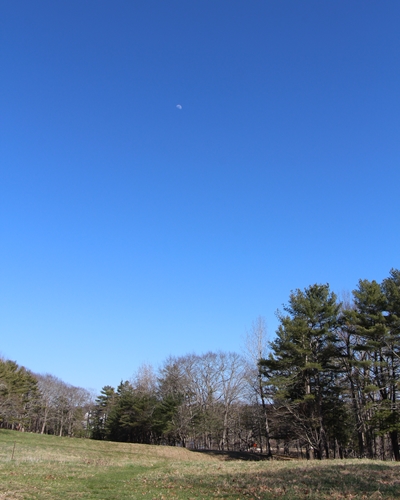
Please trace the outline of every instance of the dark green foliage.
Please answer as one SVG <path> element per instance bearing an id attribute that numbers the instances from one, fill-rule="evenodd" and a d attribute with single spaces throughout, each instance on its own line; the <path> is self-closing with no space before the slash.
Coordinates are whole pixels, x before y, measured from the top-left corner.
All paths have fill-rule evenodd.
<path id="1" fill-rule="evenodd" d="M 106 386 L 101 390 L 101 394 L 96 399 L 94 408 L 92 412 L 91 419 L 91 438 L 99 440 L 106 439 L 107 433 L 106 428 L 109 414 L 113 407 L 116 401 L 116 396 L 114 388 L 110 386 Z"/>
<path id="2" fill-rule="evenodd" d="M 354 292 L 356 311 L 352 314 L 357 335 L 360 339 L 358 350 L 364 353 L 363 363 L 364 373 L 364 389 L 368 411 L 367 422 L 372 439 L 373 433 L 382 434 L 388 433 L 391 440 L 393 453 L 396 460 L 400 461 L 400 453 L 398 441 L 398 434 L 400 430 L 400 414 L 398 390 L 400 370 L 400 330 L 399 326 L 400 306 L 400 271 L 392 270 L 389 277 L 379 284 L 375 281 L 360 280 L 358 287 Z M 370 445 L 369 456 L 373 452 Z"/>
<path id="3" fill-rule="evenodd" d="M 334 294 L 330 292 L 328 285 L 313 285 L 303 291 L 298 290 L 291 293 L 288 305 L 284 307 L 285 314 L 279 314 L 280 324 L 275 341 L 271 343 L 271 353 L 269 358 L 261 361 L 260 365 L 269 381 L 275 388 L 275 400 L 286 407 L 292 418 L 292 423 L 299 436 L 306 437 L 307 441 L 317 451 L 318 457 L 322 457 L 323 449 L 327 449 L 329 430 L 329 424 L 332 419 L 326 418 L 335 408 L 339 408 L 340 392 L 337 383 L 340 353 L 336 331 L 340 307 Z"/>
<path id="4" fill-rule="evenodd" d="M 152 393 L 145 392 L 134 388 L 130 382 L 126 381 L 120 384 L 115 392 L 109 385 L 102 389 L 102 393 L 97 399 L 93 414 L 93 423 L 92 438 L 97 439 L 103 439 L 115 441 L 150 444 L 158 442 L 164 431 L 168 429 L 169 419 L 173 413 L 173 406 L 166 401 L 162 402 Z"/>
<path id="5" fill-rule="evenodd" d="M 111 407 L 106 424 L 106 439 L 125 442 L 133 442 L 133 429 L 137 422 L 136 419 L 137 413 L 135 407 L 135 399 L 133 389 L 129 382 L 121 383 L 117 389 L 115 401 L 114 405 Z"/>
<path id="6" fill-rule="evenodd" d="M 286 409 L 285 421 L 291 421 L 291 429 L 312 446 L 318 457 L 329 456 L 329 448 L 343 450 L 347 447 L 358 450 L 358 456 L 376 457 L 378 446 L 377 436 L 388 437 L 391 444 L 391 453 L 395 460 L 400 460 L 398 439 L 400 428 L 400 405 L 398 392 L 400 371 L 400 271 L 392 270 L 389 277 L 380 284 L 375 281 L 360 280 L 357 289 L 353 291 L 354 304 L 341 307 L 327 285 L 314 285 L 303 291 L 298 290 L 290 295 L 289 304 L 284 309 L 285 314 L 279 314 L 280 324 L 275 341 L 271 343 L 271 353 L 268 359 L 262 360 L 260 364 L 266 384 L 273 389 L 275 404 Z M 386 457 L 385 439 L 380 441 L 380 457 Z"/>
<path id="7" fill-rule="evenodd" d="M 179 441 L 176 435 L 174 421 L 178 411 L 178 409 L 182 402 L 182 398 L 171 394 L 167 395 L 156 405 L 153 418 L 153 428 L 156 436 L 161 437 L 169 444 L 174 445 Z"/>
<path id="8" fill-rule="evenodd" d="M 0 423 L 2 427 L 15 428 L 23 428 L 29 425 L 38 396 L 37 382 L 30 372 L 23 367 L 18 366 L 17 362 L 0 360 Z"/>

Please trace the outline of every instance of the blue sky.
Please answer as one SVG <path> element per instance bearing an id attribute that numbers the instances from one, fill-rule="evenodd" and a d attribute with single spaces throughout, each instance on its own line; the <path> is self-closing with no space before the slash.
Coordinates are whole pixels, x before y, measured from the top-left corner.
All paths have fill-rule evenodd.
<path id="1" fill-rule="evenodd" d="M 87 0 L 0 1 L 0 307 L 1 355 L 40 373 L 51 373 L 70 383 L 97 390 L 129 378 L 143 362 L 158 367 L 168 356 L 212 350 L 240 351 L 244 335 L 258 315 L 264 316 L 272 339 L 277 325 L 275 310 L 288 300 L 290 290 L 328 281 L 335 292 L 354 289 L 359 279 L 384 279 L 392 267 L 399 268 L 400 158 L 400 5 L 399 1 L 304 0 L 261 1 L 213 0 L 123 1 Z"/>

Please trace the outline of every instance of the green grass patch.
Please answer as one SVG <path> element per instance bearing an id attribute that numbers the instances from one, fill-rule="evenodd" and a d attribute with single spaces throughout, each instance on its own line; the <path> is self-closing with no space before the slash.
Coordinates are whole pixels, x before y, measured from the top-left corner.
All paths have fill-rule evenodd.
<path id="1" fill-rule="evenodd" d="M 291 499 L 391 499 L 400 498 L 400 466 L 396 463 L 359 460 L 309 462 L 301 461 L 277 462 L 226 461 L 180 448 L 94 441 L 46 436 L 0 430 L 0 500 L 92 499 L 105 500 L 136 499 L 152 500 L 195 499 Z"/>

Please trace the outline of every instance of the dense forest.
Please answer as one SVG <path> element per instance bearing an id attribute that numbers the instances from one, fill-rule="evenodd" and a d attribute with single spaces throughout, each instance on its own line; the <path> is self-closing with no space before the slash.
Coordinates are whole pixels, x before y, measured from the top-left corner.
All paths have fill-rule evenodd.
<path id="1" fill-rule="evenodd" d="M 291 293 L 287 305 L 278 313 L 279 325 L 274 339 L 268 343 L 264 319 L 258 318 L 247 335 L 243 353 L 213 352 L 168 358 L 156 372 L 150 365 L 141 367 L 131 381 L 122 381 L 118 387 L 105 386 L 97 396 L 84 389 L 71 386 L 51 375 L 36 375 L 13 361 L 0 360 L 0 427 L 17 430 L 107 440 L 190 447 L 194 449 L 253 450 L 272 456 L 284 453 L 306 458 L 366 457 L 400 461 L 399 441 L 400 417 L 400 270 L 392 269 L 388 277 L 381 282 L 360 280 L 356 289 L 347 297 L 338 298 L 327 285 L 316 284 Z"/>

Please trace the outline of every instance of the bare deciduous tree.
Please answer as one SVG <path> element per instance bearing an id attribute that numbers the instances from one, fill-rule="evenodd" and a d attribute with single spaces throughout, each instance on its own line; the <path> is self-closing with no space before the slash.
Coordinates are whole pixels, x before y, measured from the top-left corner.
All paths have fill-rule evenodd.
<path id="1" fill-rule="evenodd" d="M 245 346 L 245 350 L 248 368 L 247 371 L 247 378 L 252 394 L 256 401 L 262 408 L 264 434 L 266 442 L 267 454 L 272 457 L 270 438 L 270 430 L 268 414 L 268 400 L 263 381 L 261 369 L 259 364 L 260 360 L 267 358 L 268 348 L 267 331 L 265 319 L 260 316 L 253 323 L 250 331 L 246 333 Z M 259 444 L 262 451 L 262 439 Z"/>

